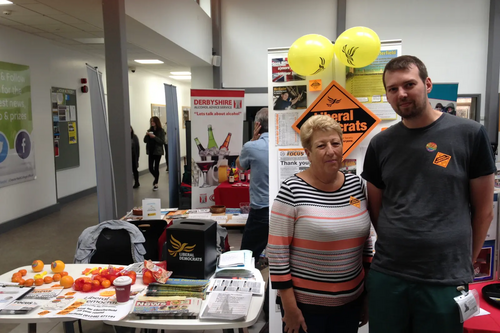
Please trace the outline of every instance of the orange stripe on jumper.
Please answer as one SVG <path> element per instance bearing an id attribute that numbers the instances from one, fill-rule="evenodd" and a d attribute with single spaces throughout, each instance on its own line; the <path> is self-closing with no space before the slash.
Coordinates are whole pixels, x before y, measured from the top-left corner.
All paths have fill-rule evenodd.
<path id="1" fill-rule="evenodd" d="M 294 286 L 299 287 L 306 289 L 323 291 L 330 292 L 337 292 L 351 290 L 355 288 L 363 281 L 364 277 L 364 273 L 362 270 L 361 274 L 354 279 L 349 281 L 339 283 L 323 282 L 312 281 L 307 279 L 303 279 L 295 277 L 292 277 L 293 283 Z"/>
<path id="2" fill-rule="evenodd" d="M 282 213 L 277 212 L 272 210 L 271 213 L 275 215 L 281 216 L 293 219 L 295 219 L 295 217 L 294 216 L 290 216 Z"/>
<path id="3" fill-rule="evenodd" d="M 363 211 L 357 214 L 351 216 L 339 217 L 320 217 L 312 215 L 307 215 L 299 216 L 298 215 L 297 220 L 303 218 L 323 219 L 326 220 L 334 220 L 347 219 L 357 217 L 362 215 L 366 213 L 367 211 L 368 210 L 363 210 Z"/>
<path id="4" fill-rule="evenodd" d="M 332 251 L 341 250 L 357 247 L 364 244 L 366 240 L 366 237 L 360 237 L 354 238 L 349 239 L 326 242 L 320 242 L 312 240 L 294 238 L 292 244 L 295 247 L 316 250 Z"/>

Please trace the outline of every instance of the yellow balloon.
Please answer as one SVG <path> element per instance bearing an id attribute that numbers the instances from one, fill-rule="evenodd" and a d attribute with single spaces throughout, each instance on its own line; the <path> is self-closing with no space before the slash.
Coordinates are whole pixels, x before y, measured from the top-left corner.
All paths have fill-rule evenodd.
<path id="1" fill-rule="evenodd" d="M 334 53 L 333 45 L 329 39 L 323 36 L 315 34 L 309 34 L 301 37 L 296 40 L 289 49 L 288 60 L 289 65 L 293 71 L 303 76 L 314 75 L 323 71 L 332 61 Z"/>
<path id="2" fill-rule="evenodd" d="M 366 27 L 353 27 L 343 32 L 337 39 L 334 46 L 336 56 L 342 63 L 349 67 L 358 68 L 370 65 L 379 55 L 381 42 L 377 34 L 372 30 Z"/>

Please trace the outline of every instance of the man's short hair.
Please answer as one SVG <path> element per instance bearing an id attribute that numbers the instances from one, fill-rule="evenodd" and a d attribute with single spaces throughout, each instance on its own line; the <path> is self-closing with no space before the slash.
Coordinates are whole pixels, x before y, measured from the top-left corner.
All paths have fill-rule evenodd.
<path id="1" fill-rule="evenodd" d="M 300 136 L 302 147 L 311 150 L 312 142 L 311 142 L 314 132 L 319 131 L 323 131 L 325 132 L 334 130 L 339 136 L 342 143 L 343 134 L 342 129 L 339 123 L 328 115 L 317 115 L 311 117 L 301 126 L 300 131 Z"/>
<path id="2" fill-rule="evenodd" d="M 268 132 L 268 108 L 263 108 L 257 112 L 255 118 L 255 122 L 259 122 L 261 126 L 261 132 L 263 133 Z"/>
<path id="3" fill-rule="evenodd" d="M 383 74 L 383 79 L 384 89 L 386 89 L 385 76 L 386 71 L 409 70 L 411 66 L 416 66 L 419 71 L 419 75 L 423 83 L 428 78 L 428 73 L 425 64 L 418 58 L 414 56 L 408 55 L 404 55 L 391 59 L 386 65 Z"/>

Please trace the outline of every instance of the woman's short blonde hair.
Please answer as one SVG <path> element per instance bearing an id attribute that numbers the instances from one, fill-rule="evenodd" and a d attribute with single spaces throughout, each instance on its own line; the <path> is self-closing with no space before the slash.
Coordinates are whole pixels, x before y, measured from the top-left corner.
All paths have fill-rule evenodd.
<path id="1" fill-rule="evenodd" d="M 315 115 L 310 118 L 301 126 L 300 131 L 300 137 L 302 146 L 310 150 L 312 144 L 311 140 L 314 132 L 319 130 L 325 132 L 334 130 L 339 136 L 342 142 L 342 128 L 338 122 L 327 115 Z"/>

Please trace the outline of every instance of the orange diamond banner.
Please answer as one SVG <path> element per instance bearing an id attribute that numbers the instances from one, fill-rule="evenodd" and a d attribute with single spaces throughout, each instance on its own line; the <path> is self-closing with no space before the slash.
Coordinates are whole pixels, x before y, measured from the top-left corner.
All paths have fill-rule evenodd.
<path id="1" fill-rule="evenodd" d="M 329 85 L 295 122 L 292 126 L 294 130 L 300 133 L 300 128 L 305 121 L 315 115 L 328 115 L 340 123 L 343 131 L 343 157 L 346 158 L 357 146 L 375 127 L 380 121 L 380 119 L 340 85 L 336 81 L 332 81 Z"/>

